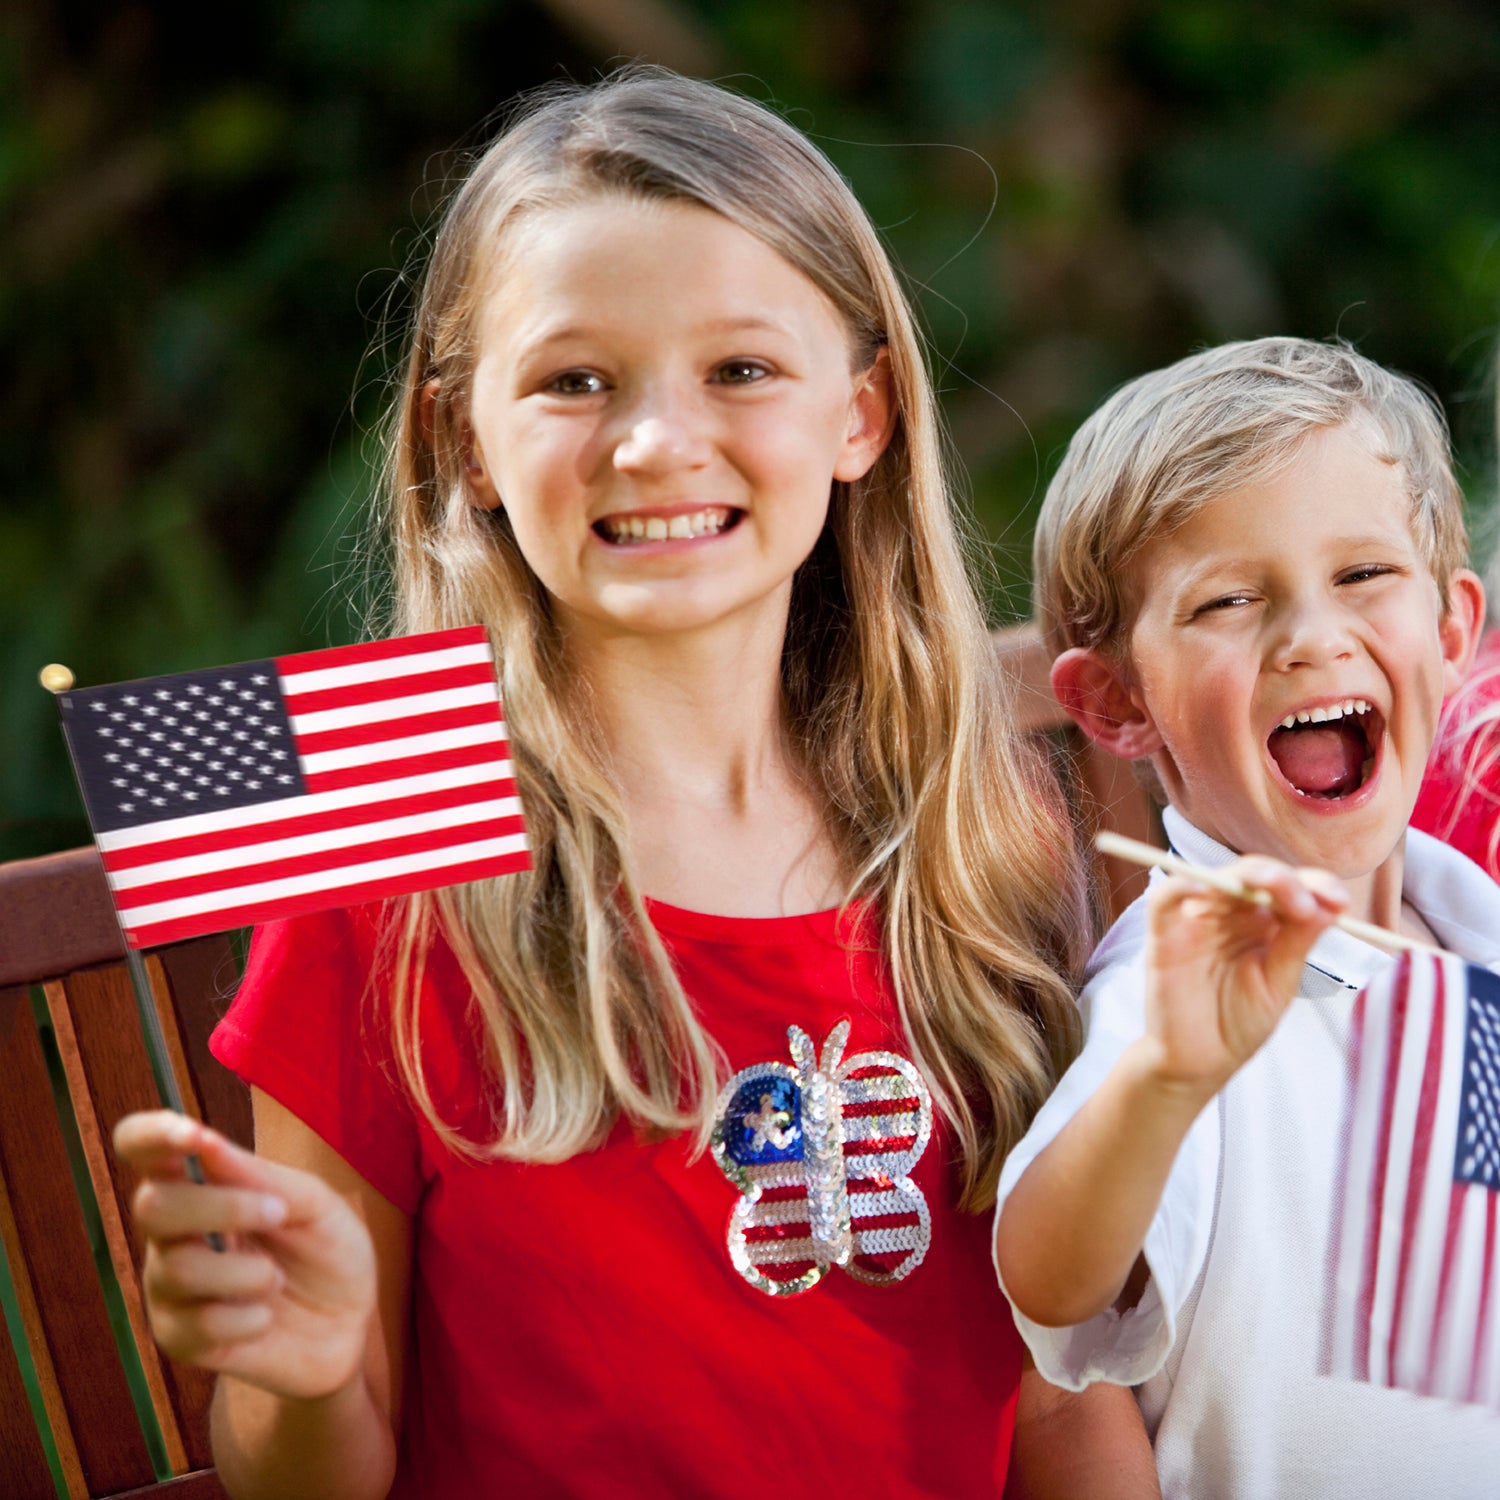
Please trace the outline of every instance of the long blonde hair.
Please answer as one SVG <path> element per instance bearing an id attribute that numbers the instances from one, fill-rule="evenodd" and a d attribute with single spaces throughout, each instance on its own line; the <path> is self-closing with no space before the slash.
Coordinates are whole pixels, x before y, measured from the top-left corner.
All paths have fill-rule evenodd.
<path id="1" fill-rule="evenodd" d="M 530 872 L 407 900 L 391 997 L 399 1072 L 422 1111 L 454 1148 L 485 1156 L 556 1162 L 598 1143 L 621 1113 L 644 1129 L 690 1132 L 705 1144 L 724 1064 L 677 980 L 627 864 L 624 816 L 603 741 L 543 589 L 519 553 L 505 513 L 473 505 L 465 483 L 464 435 L 483 304 L 504 275 L 503 244 L 527 216 L 601 193 L 686 202 L 720 213 L 778 251 L 822 291 L 841 315 L 859 369 L 888 347 L 899 413 L 891 444 L 864 480 L 834 484 L 828 524 L 795 580 L 782 661 L 784 715 L 796 757 L 826 808 L 829 831 L 853 878 L 848 896 L 872 902 L 906 1037 L 961 1145 L 964 1203 L 977 1209 L 991 1199 L 1001 1161 L 1079 1044 L 1071 985 L 1089 930 L 1069 825 L 1048 772 L 1013 739 L 999 676 L 951 515 L 934 402 L 912 316 L 876 233 L 836 169 L 799 133 L 771 111 L 719 87 L 634 67 L 591 87 L 553 86 L 535 96 L 474 166 L 446 212 L 430 260 L 389 448 L 387 486 L 398 630 L 426 630 L 484 621 L 493 637 L 535 866 Z M 424 1074 L 419 1044 L 422 956 L 436 929 L 450 942 L 474 988 L 496 1105 L 492 1140 L 466 1140 L 442 1119 Z"/>

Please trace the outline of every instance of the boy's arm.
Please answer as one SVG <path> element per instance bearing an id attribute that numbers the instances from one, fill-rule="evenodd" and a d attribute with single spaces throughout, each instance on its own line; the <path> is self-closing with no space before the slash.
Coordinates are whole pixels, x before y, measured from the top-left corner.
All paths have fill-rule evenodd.
<path id="1" fill-rule="evenodd" d="M 1261 907 L 1181 878 L 1156 882 L 1148 901 L 1145 1034 L 1124 1051 L 1099 1088 L 1022 1175 L 997 1218 L 995 1250 L 1002 1281 L 1016 1309 L 1039 1325 L 1058 1327 L 1086 1322 L 1116 1302 L 1131 1276 L 1181 1143 L 1203 1107 L 1265 1040 L 1295 994 L 1308 949 L 1347 902 L 1341 886 L 1322 871 L 1296 871 L 1268 859 L 1245 859 L 1230 868 L 1240 883 L 1268 892 L 1274 904 Z"/>
<path id="2" fill-rule="evenodd" d="M 1045 1382 L 1028 1360 L 1020 1385 L 1014 1441 L 1004 1497 L 1013 1500 L 1159 1500 L 1160 1490 L 1153 1455 L 1134 1394 L 1129 1388 L 1101 1381 L 1076 1394 Z"/>

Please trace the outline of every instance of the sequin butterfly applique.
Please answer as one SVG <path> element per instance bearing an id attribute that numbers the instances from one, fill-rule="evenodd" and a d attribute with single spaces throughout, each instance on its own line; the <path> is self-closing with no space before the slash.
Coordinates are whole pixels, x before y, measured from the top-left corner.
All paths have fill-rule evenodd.
<path id="1" fill-rule="evenodd" d="M 843 1056 L 851 1025 L 844 1019 L 829 1032 L 819 1059 L 810 1036 L 794 1025 L 787 1030 L 792 1065 L 772 1061 L 745 1068 L 728 1080 L 717 1101 L 711 1151 L 723 1172 L 742 1193 L 732 1212 L 727 1237 L 732 1264 L 753 1287 L 776 1297 L 813 1288 L 835 1265 L 862 1282 L 885 1286 L 905 1278 L 922 1262 L 931 1241 L 930 1213 L 923 1193 L 908 1175 L 929 1143 L 933 1108 L 927 1087 L 912 1062 L 886 1050 Z"/>

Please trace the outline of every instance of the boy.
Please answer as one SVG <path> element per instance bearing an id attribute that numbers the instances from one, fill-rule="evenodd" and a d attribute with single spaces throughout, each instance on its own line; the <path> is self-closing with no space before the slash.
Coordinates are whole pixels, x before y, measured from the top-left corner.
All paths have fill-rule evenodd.
<path id="1" fill-rule="evenodd" d="M 1230 871 L 1272 897 L 1266 908 L 1164 876 L 1118 921 L 1094 957 L 1085 994 L 1086 1047 L 1005 1167 L 996 1222 L 996 1266 L 1042 1374 L 1075 1390 L 1097 1379 L 1137 1385 L 1166 1497 L 1492 1495 L 1500 1477 L 1500 1418 L 1491 1410 L 1319 1375 L 1322 1302 L 1349 1077 L 1349 1014 L 1353 994 L 1394 960 L 1330 925 L 1341 911 L 1427 939 L 1482 965 L 1500 966 L 1500 889 L 1464 857 L 1407 828 L 1443 698 L 1458 686 L 1472 659 L 1483 609 L 1483 586 L 1463 565 L 1466 540 L 1441 417 L 1413 386 L 1343 347 L 1269 338 L 1208 351 L 1125 386 L 1079 430 L 1049 491 L 1039 523 L 1035 575 L 1059 699 L 1092 740 L 1149 767 L 1163 794 L 1169 843 L 1189 861 Z"/>

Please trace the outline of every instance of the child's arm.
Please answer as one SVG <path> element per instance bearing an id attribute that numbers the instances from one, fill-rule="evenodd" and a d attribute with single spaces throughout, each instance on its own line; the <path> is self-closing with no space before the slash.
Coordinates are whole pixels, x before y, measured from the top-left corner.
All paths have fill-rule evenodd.
<path id="1" fill-rule="evenodd" d="M 1100 1087 L 1021 1176 L 996 1222 L 996 1257 L 1005 1287 L 1016 1309 L 1035 1322 L 1056 1328 L 1085 1322 L 1114 1304 L 1126 1290 L 1177 1153 L 1195 1117 L 1266 1039 L 1295 994 L 1307 951 L 1348 901 L 1339 883 L 1320 871 L 1296 871 L 1268 859 L 1245 859 L 1230 869 L 1240 883 L 1267 891 L 1275 905 L 1260 907 L 1183 879 L 1160 880 L 1148 898 L 1145 1035 L 1124 1050 Z"/>
<path id="2" fill-rule="evenodd" d="M 1078 1393 L 1052 1386 L 1036 1371 L 1029 1358 L 1020 1385 L 1014 1440 L 1004 1500 L 1136 1500 L 1159 1500 L 1160 1489 L 1152 1450 L 1135 1396 L 1130 1388 L 1100 1381 Z"/>
<path id="3" fill-rule="evenodd" d="M 254 1092 L 258 1155 L 248 1154 L 195 1122 L 165 1112 L 127 1117 L 116 1130 L 116 1149 L 146 1177 L 136 1196 L 135 1217 L 148 1242 L 143 1280 L 154 1333 L 168 1355 L 221 1372 L 213 1412 L 214 1457 L 226 1489 L 240 1500 L 295 1494 L 308 1500 L 379 1500 L 393 1481 L 410 1262 L 410 1222 L 305 1125 L 258 1090 Z M 184 1180 L 182 1159 L 196 1151 L 208 1180 L 201 1186 Z M 225 1236 L 229 1248 L 218 1254 L 203 1238 L 211 1231 Z"/>

